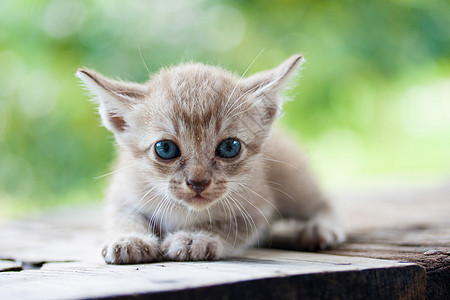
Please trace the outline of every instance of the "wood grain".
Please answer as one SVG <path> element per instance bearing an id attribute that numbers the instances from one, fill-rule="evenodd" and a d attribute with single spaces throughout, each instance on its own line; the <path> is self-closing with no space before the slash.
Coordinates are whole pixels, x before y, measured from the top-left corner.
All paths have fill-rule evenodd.
<path id="1" fill-rule="evenodd" d="M 0 272 L 13 271 L 21 271 L 22 269 L 22 264 L 18 262 L 14 261 L 2 260 L 0 260 Z"/>
<path id="2" fill-rule="evenodd" d="M 425 292 L 425 272 L 421 267 L 411 264 L 389 261 L 319 254 L 259 249 L 250 251 L 238 258 L 213 262 L 172 262 L 138 265 L 113 266 L 98 262 L 81 262 L 47 263 L 39 270 L 30 270 L 19 272 L 7 272 L 0 276 L 0 299 L 59 299 L 63 298 L 76 299 L 106 297 L 123 297 L 144 298 L 149 295 L 156 299 L 165 298 L 189 299 L 190 297 L 212 299 L 224 299 L 241 298 L 242 296 L 281 299 L 304 297 L 311 299 L 318 297 L 329 300 L 338 294 L 354 297 L 359 296 L 370 299 L 380 299 L 388 296 L 403 297 L 410 299 L 423 299 Z"/>

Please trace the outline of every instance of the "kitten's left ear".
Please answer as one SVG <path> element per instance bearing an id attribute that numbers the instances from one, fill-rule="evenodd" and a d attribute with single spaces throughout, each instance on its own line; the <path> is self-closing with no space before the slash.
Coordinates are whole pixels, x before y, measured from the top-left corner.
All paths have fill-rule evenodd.
<path id="1" fill-rule="evenodd" d="M 298 54 L 290 57 L 274 69 L 257 73 L 241 81 L 241 86 L 244 92 L 250 96 L 252 96 L 263 105 L 264 109 L 266 110 L 265 115 L 267 121 L 272 121 L 281 110 L 282 101 L 278 96 L 278 92 L 284 88 L 292 77 L 298 73 L 298 70 L 305 60 L 302 55 Z"/>
<path id="2" fill-rule="evenodd" d="M 96 72 L 85 68 L 78 69 L 75 75 L 82 81 L 88 90 L 92 93 L 99 105 L 98 109 L 104 126 L 111 131 L 116 134 L 123 132 L 128 127 L 127 116 L 132 107 L 145 98 L 148 93 L 148 89 L 145 85 L 136 83 L 119 81 L 107 78 Z"/>

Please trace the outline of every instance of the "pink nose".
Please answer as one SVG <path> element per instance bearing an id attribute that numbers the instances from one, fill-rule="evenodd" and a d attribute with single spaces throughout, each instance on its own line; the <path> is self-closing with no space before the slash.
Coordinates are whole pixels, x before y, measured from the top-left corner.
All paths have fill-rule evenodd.
<path id="1" fill-rule="evenodd" d="M 198 181 L 190 179 L 189 178 L 186 182 L 186 183 L 192 190 L 198 194 L 199 194 L 210 184 L 210 180 L 206 179 L 202 181 Z"/>

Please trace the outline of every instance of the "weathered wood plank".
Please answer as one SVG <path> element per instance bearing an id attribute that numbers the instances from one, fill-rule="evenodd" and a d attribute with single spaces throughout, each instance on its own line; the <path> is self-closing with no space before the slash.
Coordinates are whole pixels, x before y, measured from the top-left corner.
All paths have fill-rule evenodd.
<path id="1" fill-rule="evenodd" d="M 448 223 L 450 219 L 450 180 L 436 185 L 422 186 L 413 186 L 409 185 L 401 187 L 397 186 L 377 189 L 335 193 L 332 197 L 342 211 L 345 220 L 351 232 L 356 232 L 371 231 L 374 229 L 403 227 L 404 228 L 408 227 L 412 229 L 419 228 L 423 226 L 434 226 L 443 222 Z"/>
<path id="2" fill-rule="evenodd" d="M 95 206 L 78 209 L 72 209 L 49 213 L 32 219 L 5 221 L 0 224 L 0 259 L 10 259 L 35 264 L 51 261 L 76 261 L 100 259 L 100 249 L 105 238 L 102 229 L 102 218 L 97 217 L 101 208 Z"/>
<path id="3" fill-rule="evenodd" d="M 13 271 L 21 271 L 22 269 L 22 264 L 18 262 L 14 261 L 2 260 L 0 260 L 0 272 Z"/>
<path id="4" fill-rule="evenodd" d="M 209 299 L 231 299 L 247 297 L 254 297 L 278 299 L 291 299 L 301 297 L 307 299 L 321 298 L 330 299 L 340 294 L 350 298 L 363 297 L 369 299 L 392 298 L 424 299 L 425 291 L 425 271 L 420 266 L 390 261 L 309 253 L 269 250 L 253 250 L 235 259 L 212 262 L 173 262 L 124 266 L 113 266 L 95 262 L 47 263 L 39 270 L 4 273 L 0 278 L 0 299 L 7 299 L 68 299 L 120 297 L 144 298 L 149 295 L 156 299 L 186 299 L 190 298 Z"/>
<path id="5" fill-rule="evenodd" d="M 336 249 L 320 252 L 330 254 L 396 260 L 416 263 L 424 267 L 427 271 L 427 299 L 450 299 L 450 184 L 446 183 L 436 187 L 426 188 L 415 188 L 375 191 L 371 193 L 344 193 L 335 197 L 338 204 L 342 209 L 350 231 L 349 241 Z M 277 231 L 277 236 L 272 242 L 272 247 L 287 249 L 292 249 L 293 242 L 292 235 L 288 230 L 282 229 Z"/>
<path id="6" fill-rule="evenodd" d="M 407 228 L 397 228 L 389 230 L 383 229 L 370 232 L 353 234 L 350 238 L 349 242 L 335 249 L 324 252 L 341 255 L 385 259 L 393 259 L 402 261 L 415 263 L 425 268 L 427 272 L 427 299 L 450 299 L 450 226 L 445 226 L 442 224 L 433 228 L 419 228 L 414 231 Z"/>
<path id="7" fill-rule="evenodd" d="M 418 187 L 414 188 L 388 190 L 369 193 L 359 193 L 352 195 L 339 197 L 339 201 L 345 210 L 351 232 L 349 242 L 336 249 L 325 252 L 342 255 L 375 258 L 391 259 L 419 264 L 427 270 L 427 284 L 426 299 L 450 299 L 450 182 L 445 182 L 437 186 L 425 188 Z"/>

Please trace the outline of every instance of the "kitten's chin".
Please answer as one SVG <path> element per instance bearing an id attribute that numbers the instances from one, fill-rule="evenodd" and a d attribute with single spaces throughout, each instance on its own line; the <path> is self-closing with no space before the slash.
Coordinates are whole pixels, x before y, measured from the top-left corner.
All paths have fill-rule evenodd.
<path id="1" fill-rule="evenodd" d="M 204 197 L 200 195 L 196 195 L 194 196 L 183 200 L 183 201 L 192 208 L 196 210 L 200 210 L 205 209 L 212 205 L 215 201 L 215 199 L 211 199 Z"/>

